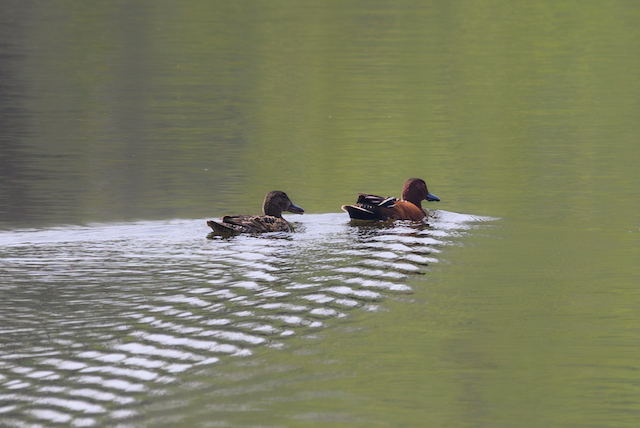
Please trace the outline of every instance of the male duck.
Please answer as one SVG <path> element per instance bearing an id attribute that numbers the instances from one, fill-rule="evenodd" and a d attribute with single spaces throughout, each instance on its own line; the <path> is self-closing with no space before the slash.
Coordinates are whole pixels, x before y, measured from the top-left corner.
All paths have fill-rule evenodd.
<path id="1" fill-rule="evenodd" d="M 221 222 L 212 221 L 212 220 L 207 221 L 207 225 L 211 227 L 215 234 L 221 234 L 225 235 L 243 233 L 284 232 L 290 232 L 291 229 L 287 221 L 282 218 L 282 211 L 287 211 L 298 214 L 303 214 L 304 210 L 300 207 L 293 204 L 287 195 L 281 191 L 271 191 L 265 197 L 262 208 L 264 216 L 250 215 L 224 216 Z"/>
<path id="2" fill-rule="evenodd" d="M 362 220 L 384 220 L 391 219 L 421 221 L 426 215 L 421 205 L 421 200 L 434 201 L 441 201 L 438 197 L 430 193 L 427 188 L 425 181 L 421 179 L 413 178 L 407 181 L 403 188 L 401 199 L 391 197 L 385 198 L 373 195 L 361 193 L 355 205 L 345 205 L 341 208 L 350 215 L 351 219 Z"/>

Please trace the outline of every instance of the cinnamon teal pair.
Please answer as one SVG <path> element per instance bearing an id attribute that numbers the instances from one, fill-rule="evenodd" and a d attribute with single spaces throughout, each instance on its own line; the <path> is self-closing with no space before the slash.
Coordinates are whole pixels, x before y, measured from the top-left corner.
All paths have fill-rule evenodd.
<path id="1" fill-rule="evenodd" d="M 369 194 L 360 194 L 355 205 L 342 205 L 342 209 L 348 213 L 351 219 L 358 220 L 386 220 L 390 219 L 420 221 L 427 216 L 421 205 L 422 200 L 433 201 L 441 201 L 438 197 L 429 192 L 423 179 L 412 178 L 407 181 L 403 188 L 401 199 L 390 197 L 386 198 Z M 262 208 L 264 216 L 250 215 L 225 216 L 218 222 L 210 220 L 206 222 L 213 230 L 213 235 L 232 235 L 242 233 L 290 232 L 291 228 L 287 221 L 282 218 L 282 212 L 287 211 L 298 214 L 303 214 L 304 210 L 293 203 L 283 191 L 271 191 L 265 197 Z"/>

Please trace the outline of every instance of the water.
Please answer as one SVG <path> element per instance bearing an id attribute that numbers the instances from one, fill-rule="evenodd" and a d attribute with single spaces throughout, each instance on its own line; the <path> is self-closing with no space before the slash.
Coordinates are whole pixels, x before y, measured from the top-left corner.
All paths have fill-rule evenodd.
<path id="1" fill-rule="evenodd" d="M 8 423 L 63 423 L 75 426 L 154 417 L 140 411 L 146 395 L 161 397 L 161 402 L 175 402 L 176 385 L 185 381 L 181 377 L 199 375 L 197 384 L 185 383 L 178 393 L 217 384 L 216 367 L 260 354 L 263 348 L 286 352 L 291 341 L 301 337 L 312 344 L 323 340 L 327 329 L 335 328 L 347 319 L 352 324 L 364 313 L 385 310 L 385 300 L 398 299 L 410 305 L 414 293 L 411 283 L 429 271 L 429 265 L 438 263 L 441 251 L 481 224 L 493 220 L 439 211 L 424 227 L 409 223 L 390 227 L 352 226 L 345 214 L 308 215 L 295 224 L 297 232 L 208 240 L 204 233 L 204 220 L 102 224 L 3 233 L 2 269 L 3 299 L 0 307 L 3 343 L 0 366 L 4 392 L 0 396 Z M 251 364 L 236 373 L 242 378 L 262 369 Z M 250 393 L 253 386 L 239 385 L 236 394 Z M 171 423 L 186 417 L 173 414 Z"/>
<path id="2" fill-rule="evenodd" d="M 4 1 L 0 8 L 0 426 L 419 426 L 634 427 L 638 425 L 640 266 L 639 84 L 640 8 L 634 2 L 497 2 L 478 3 L 352 2 L 251 3 L 247 2 L 44 2 Z M 426 204 L 433 215 L 425 225 L 352 226 L 339 206 L 355 202 L 357 191 L 396 197 L 408 177 L 422 177 L 442 202 Z M 266 192 L 283 189 L 307 214 L 287 217 L 297 227 L 294 234 L 207 240 L 206 220 L 229 214 L 258 214 Z"/>

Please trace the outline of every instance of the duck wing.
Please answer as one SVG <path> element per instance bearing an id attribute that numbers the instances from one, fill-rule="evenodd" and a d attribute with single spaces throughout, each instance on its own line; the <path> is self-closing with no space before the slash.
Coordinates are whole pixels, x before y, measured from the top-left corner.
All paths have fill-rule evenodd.
<path id="1" fill-rule="evenodd" d="M 395 203 L 399 199 L 392 197 L 383 197 L 375 195 L 367 194 L 360 193 L 357 201 L 355 205 L 369 205 L 377 207 L 391 208 Z"/>
<path id="2" fill-rule="evenodd" d="M 348 213 L 351 219 L 360 220 L 383 220 L 392 217 L 393 212 L 392 211 L 399 199 L 392 197 L 387 197 L 387 198 L 375 195 L 360 193 L 356 204 L 342 206 L 342 209 Z"/>
<path id="3" fill-rule="evenodd" d="M 283 218 L 265 215 L 261 216 L 256 216 L 242 215 L 240 216 L 224 216 L 222 219 L 223 223 L 227 224 L 231 227 L 239 227 L 243 229 L 242 232 L 256 233 L 275 232 L 281 231 L 284 232 L 290 232 L 289 224 Z"/>

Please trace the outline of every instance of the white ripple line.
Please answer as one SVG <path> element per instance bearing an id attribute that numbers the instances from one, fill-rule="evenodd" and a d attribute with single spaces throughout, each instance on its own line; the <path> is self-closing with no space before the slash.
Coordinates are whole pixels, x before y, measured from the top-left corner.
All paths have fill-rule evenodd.
<path id="1" fill-rule="evenodd" d="M 62 399 L 54 397 L 46 397 L 44 398 L 39 398 L 33 401 L 36 404 L 41 404 L 54 406 L 61 407 L 71 410 L 86 413 L 103 413 L 107 410 L 102 406 L 88 403 L 84 401 L 76 400 L 70 400 Z"/>
<path id="2" fill-rule="evenodd" d="M 221 344 L 217 342 L 196 340 L 188 338 L 182 338 L 161 334 L 151 334 L 140 332 L 136 332 L 131 334 L 153 342 L 161 343 L 167 346 L 184 346 L 199 349 L 207 350 L 212 352 L 231 353 L 236 353 L 242 351 L 242 349 L 232 345 L 226 344 Z"/>

